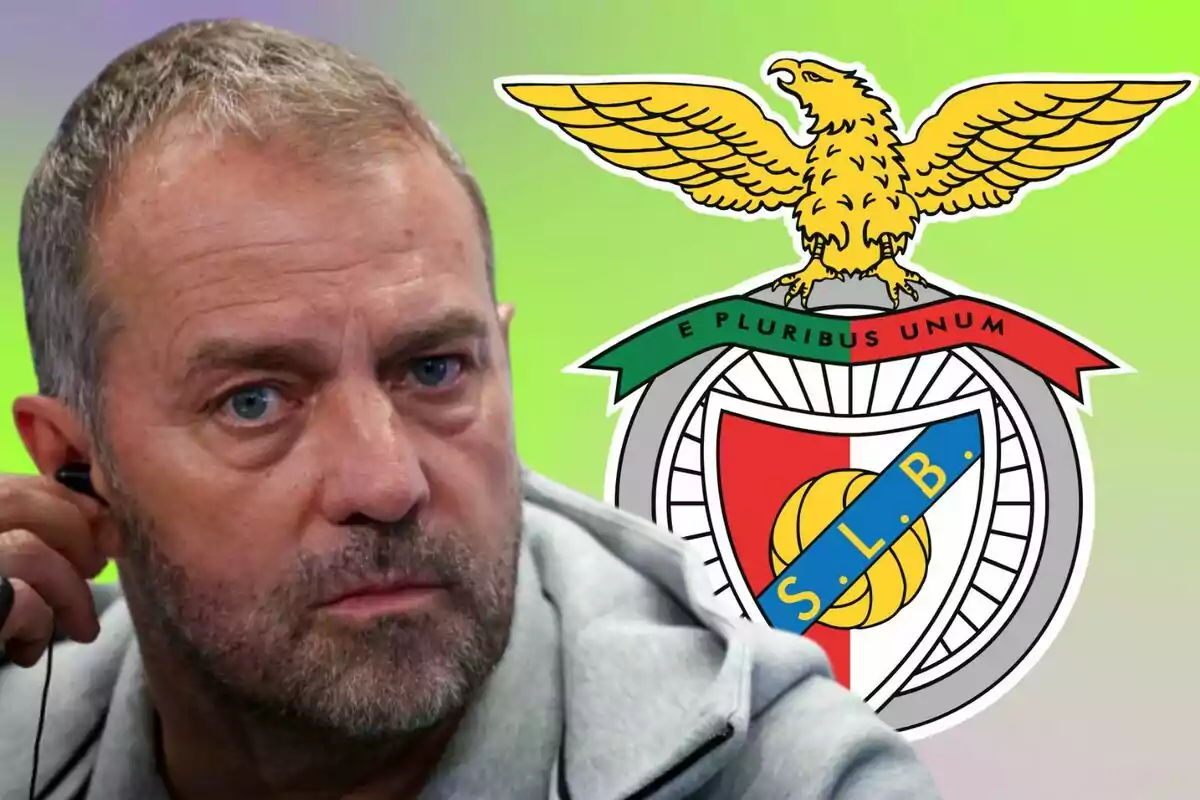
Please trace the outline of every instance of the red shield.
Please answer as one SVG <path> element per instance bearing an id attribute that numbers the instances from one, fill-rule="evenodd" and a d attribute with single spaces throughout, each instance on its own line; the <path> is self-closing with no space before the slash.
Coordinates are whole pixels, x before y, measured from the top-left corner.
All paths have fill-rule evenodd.
<path id="1" fill-rule="evenodd" d="M 731 413 L 723 413 L 717 434 L 718 470 L 723 511 L 734 554 L 751 592 L 757 596 L 775 579 L 770 557 L 770 536 L 778 513 L 791 494 L 806 481 L 831 471 L 850 467 L 850 437 L 806 431 L 779 426 Z M 838 683 L 850 686 L 850 632 L 815 624 L 804 634 L 822 646 L 830 660 Z"/>
<path id="2" fill-rule="evenodd" d="M 927 407 L 859 417 L 825 415 L 774 408 L 713 392 L 706 402 L 702 451 L 715 543 L 740 606 L 749 618 L 766 623 L 756 599 L 776 578 L 772 538 L 781 510 L 802 485 L 827 474 L 848 469 L 875 475 L 887 468 L 930 424 L 967 412 L 979 413 L 985 426 L 981 461 L 939 497 L 919 522 L 928 537 L 921 572 L 905 572 L 913 563 L 908 557 L 899 580 L 917 576 L 913 595 L 886 617 L 865 627 L 837 628 L 817 622 L 803 633 L 825 649 L 836 679 L 874 705 L 886 702 L 926 662 L 970 584 L 971 572 L 962 566 L 979 560 L 996 492 L 996 463 L 988 456 L 996 442 L 994 407 L 984 394 Z M 832 511 L 792 508 L 802 525 L 805 513 L 816 513 L 815 525 L 827 525 L 844 505 Z M 838 618 L 845 624 L 858 626 L 842 612 Z M 828 486 L 820 503 L 829 504 Z"/>

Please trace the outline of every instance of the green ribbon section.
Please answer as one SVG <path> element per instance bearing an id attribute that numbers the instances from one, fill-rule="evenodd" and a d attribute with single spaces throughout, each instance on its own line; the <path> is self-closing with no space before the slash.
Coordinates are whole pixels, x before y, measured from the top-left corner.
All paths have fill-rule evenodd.
<path id="1" fill-rule="evenodd" d="M 736 346 L 782 356 L 840 364 L 850 363 L 850 320 L 807 313 L 748 298 L 741 297 L 715 300 L 686 310 L 659 321 L 611 347 L 584 363 L 581 368 L 618 372 L 615 400 L 619 401 L 650 380 L 692 356 L 715 347 Z"/>

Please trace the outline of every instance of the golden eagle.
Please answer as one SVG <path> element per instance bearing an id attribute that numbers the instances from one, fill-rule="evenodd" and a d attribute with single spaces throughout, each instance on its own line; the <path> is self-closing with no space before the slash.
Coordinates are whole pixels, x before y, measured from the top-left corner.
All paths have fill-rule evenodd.
<path id="1" fill-rule="evenodd" d="M 789 209 L 800 244 L 809 257 L 802 269 L 779 279 L 774 287 L 788 286 L 785 305 L 798 296 L 804 306 L 816 281 L 857 274 L 880 278 L 896 306 L 902 291 L 916 298 L 920 275 L 897 261 L 911 243 L 922 218 L 1005 206 L 1026 186 L 1043 183 L 1096 160 L 1132 134 L 1156 109 L 1189 89 L 1189 80 L 1082 79 L 1033 81 L 993 79 L 951 93 L 906 141 L 899 132 L 895 109 L 857 69 L 799 56 L 770 59 L 765 75 L 795 101 L 807 121 L 808 144 L 803 144 L 751 93 L 715 83 L 567 79 L 559 82 L 497 81 L 499 89 L 593 154 L 602 164 L 676 191 L 699 206 L 749 216 L 777 216 Z"/>

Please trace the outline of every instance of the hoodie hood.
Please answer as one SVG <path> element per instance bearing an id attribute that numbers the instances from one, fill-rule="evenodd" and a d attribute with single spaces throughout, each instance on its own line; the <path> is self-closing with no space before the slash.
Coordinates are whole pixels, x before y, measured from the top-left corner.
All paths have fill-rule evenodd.
<path id="1" fill-rule="evenodd" d="M 559 612 L 561 633 L 564 730 L 556 779 L 562 800 L 617 800 L 646 796 L 685 796 L 715 775 L 744 740 L 752 718 L 782 692 L 813 675 L 829 676 L 829 667 L 818 647 L 804 638 L 785 636 L 723 615 L 715 609 L 703 567 L 681 541 L 644 520 L 573 491 L 532 472 L 526 472 L 526 533 L 528 546 L 538 564 L 545 595 Z M 770 648 L 756 647 L 768 633 Z"/>

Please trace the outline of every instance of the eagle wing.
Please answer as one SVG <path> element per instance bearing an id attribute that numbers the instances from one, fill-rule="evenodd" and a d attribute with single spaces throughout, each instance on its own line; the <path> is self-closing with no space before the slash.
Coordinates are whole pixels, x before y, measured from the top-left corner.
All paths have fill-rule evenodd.
<path id="1" fill-rule="evenodd" d="M 768 117 L 754 99 L 736 90 L 719 86 L 672 83 L 501 83 L 501 87 L 517 102 L 529 108 L 606 164 L 661 183 L 663 188 L 676 187 L 701 206 L 750 214 L 796 204 L 804 194 L 803 178 L 807 149 L 797 145 L 779 123 Z"/>
<path id="2" fill-rule="evenodd" d="M 909 175 L 906 187 L 924 214 L 946 214 L 997 207 L 1009 203 L 1023 187 L 1055 178 L 1065 171 L 1095 160 L 1132 133 L 1163 104 L 1188 89 L 1189 81 L 1109 81 L 1085 82 L 995 82 L 954 93 L 919 127 L 912 141 L 900 147 Z"/>

